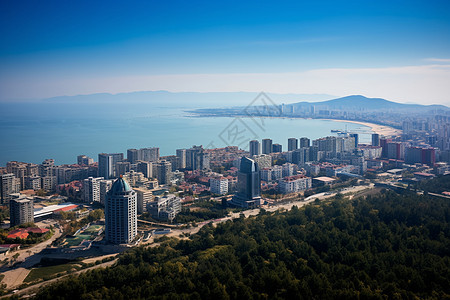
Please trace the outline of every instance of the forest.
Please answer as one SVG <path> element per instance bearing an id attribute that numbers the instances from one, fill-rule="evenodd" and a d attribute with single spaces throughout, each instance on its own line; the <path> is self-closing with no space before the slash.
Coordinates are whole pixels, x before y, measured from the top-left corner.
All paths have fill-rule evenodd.
<path id="1" fill-rule="evenodd" d="M 345 198 L 313 203 L 300 209 L 295 207 L 289 211 L 270 213 L 263 210 L 258 216 L 249 218 L 242 217 L 216 226 L 206 225 L 188 240 L 169 239 L 158 247 L 148 248 L 136 248 L 123 254 L 115 266 L 105 269 L 97 269 L 59 282 L 41 289 L 37 295 L 36 299 L 412 299 L 416 298 L 441 299 L 450 298 L 450 203 L 444 199 L 430 197 L 422 195 L 400 195 L 390 191 L 383 191 L 375 196 L 368 196 L 350 200 Z"/>

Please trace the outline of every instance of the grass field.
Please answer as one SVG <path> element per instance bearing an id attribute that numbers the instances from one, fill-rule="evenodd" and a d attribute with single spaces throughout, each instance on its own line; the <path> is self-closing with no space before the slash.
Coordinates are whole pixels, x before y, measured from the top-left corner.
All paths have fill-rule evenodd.
<path id="1" fill-rule="evenodd" d="M 81 266 L 77 264 L 65 264 L 61 265 L 51 266 L 46 267 L 42 267 L 34 269 L 32 269 L 26 278 L 25 277 L 24 283 L 28 283 L 33 282 L 42 278 L 43 280 L 48 279 L 53 275 L 73 269 L 77 270 L 81 269 Z"/>
<path id="2" fill-rule="evenodd" d="M 82 233 L 86 234 L 95 234 L 104 226 L 98 225 L 92 225 Z"/>
<path id="3" fill-rule="evenodd" d="M 78 236 L 72 237 L 66 238 L 66 239 L 63 245 L 67 247 L 78 246 L 84 239 L 88 240 L 92 239 L 92 236 L 89 234 L 79 234 Z"/>

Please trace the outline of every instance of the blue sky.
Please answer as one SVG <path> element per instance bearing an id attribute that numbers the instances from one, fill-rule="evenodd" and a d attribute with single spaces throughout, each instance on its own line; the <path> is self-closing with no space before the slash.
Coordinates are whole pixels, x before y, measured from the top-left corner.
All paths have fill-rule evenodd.
<path id="1" fill-rule="evenodd" d="M 8 1 L 0 1 L 0 29 L 2 40 L 0 51 L 0 100 L 25 99 L 103 92 L 115 93 L 142 90 L 197 91 L 262 91 L 282 93 L 324 93 L 339 96 L 350 94 L 363 94 L 370 97 L 382 97 L 402 102 L 450 104 L 450 17 L 450 1 L 245 1 L 141 1 L 97 1 Z"/>

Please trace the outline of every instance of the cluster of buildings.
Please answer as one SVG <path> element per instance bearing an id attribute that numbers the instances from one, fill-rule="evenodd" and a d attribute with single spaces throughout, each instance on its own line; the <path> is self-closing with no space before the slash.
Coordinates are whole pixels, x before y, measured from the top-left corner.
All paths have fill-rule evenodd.
<path id="1" fill-rule="evenodd" d="M 181 198 L 167 192 L 170 186 L 177 186 L 177 190 L 192 195 L 208 192 L 214 195 L 234 194 L 229 204 L 241 207 L 256 207 L 262 204 L 261 189 L 275 189 L 279 193 L 286 194 L 303 192 L 317 185 L 332 183 L 338 176 L 359 177 L 368 172 L 380 172 L 385 169 L 427 166 L 437 174 L 443 174 L 450 171 L 448 166 L 450 146 L 448 139 L 449 129 L 443 122 L 404 121 L 404 133 L 391 139 L 373 133 L 371 145 L 360 144 L 358 133 L 339 132 L 337 136 L 329 136 L 313 140 L 306 137 L 288 139 L 287 149 L 269 139 L 249 141 L 249 152 L 234 146 L 207 150 L 201 146 L 194 146 L 188 149 L 177 149 L 175 155 L 161 156 L 158 147 L 128 149 L 125 158 L 124 153 L 98 153 L 98 162 L 84 155 L 77 156 L 77 164 L 56 166 L 53 159 L 46 159 L 40 164 L 12 161 L 0 170 L 0 189 L 1 203 L 10 205 L 11 225 L 31 222 L 33 215 L 33 201 L 29 199 L 15 199 L 14 194 L 26 189 L 56 192 L 61 185 L 80 181 L 83 202 L 104 204 L 107 215 L 107 228 L 114 228 L 106 238 L 112 242 L 132 240 L 135 229 L 135 217 L 127 219 L 125 227 L 117 227 L 118 218 L 128 218 L 132 215 L 147 213 L 155 219 L 172 221 L 181 210 Z"/>

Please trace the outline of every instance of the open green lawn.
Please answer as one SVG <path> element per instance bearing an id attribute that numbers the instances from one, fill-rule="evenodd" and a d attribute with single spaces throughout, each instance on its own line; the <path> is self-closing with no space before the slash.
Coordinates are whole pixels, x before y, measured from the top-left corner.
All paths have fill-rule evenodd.
<path id="1" fill-rule="evenodd" d="M 66 238 L 66 241 L 64 242 L 64 246 L 70 247 L 74 246 L 78 246 L 83 240 L 91 240 L 92 238 L 92 236 L 88 234 L 79 234 L 78 236 Z"/>
<path id="2" fill-rule="evenodd" d="M 56 274 L 74 269 L 78 270 L 81 269 L 80 265 L 74 264 L 64 264 L 60 265 L 52 266 L 36 268 L 32 269 L 26 278 L 25 277 L 24 283 L 28 283 L 33 282 L 39 279 L 43 278 L 44 280 L 49 277 Z"/>
<path id="3" fill-rule="evenodd" d="M 104 226 L 98 225 L 92 225 L 82 233 L 86 234 L 95 234 Z"/>

